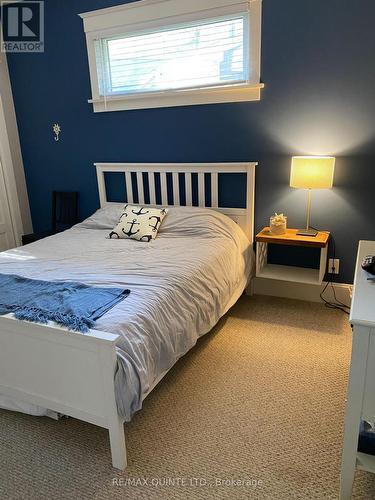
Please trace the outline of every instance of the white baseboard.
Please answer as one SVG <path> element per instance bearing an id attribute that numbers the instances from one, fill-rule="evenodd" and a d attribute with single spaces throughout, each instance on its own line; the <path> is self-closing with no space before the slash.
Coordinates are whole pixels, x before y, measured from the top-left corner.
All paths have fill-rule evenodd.
<path id="1" fill-rule="evenodd" d="M 255 295 L 263 295 L 281 297 L 302 300 L 317 302 L 321 302 L 320 294 L 323 290 L 326 284 L 324 281 L 321 285 L 306 284 L 261 278 L 254 278 L 252 282 L 252 290 Z M 351 302 L 351 295 L 352 285 L 348 284 L 340 284 L 337 283 L 333 284 L 334 292 L 330 284 L 324 294 L 324 298 L 329 301 L 335 301 L 334 293 L 336 294 L 336 299 L 349 306 Z"/>

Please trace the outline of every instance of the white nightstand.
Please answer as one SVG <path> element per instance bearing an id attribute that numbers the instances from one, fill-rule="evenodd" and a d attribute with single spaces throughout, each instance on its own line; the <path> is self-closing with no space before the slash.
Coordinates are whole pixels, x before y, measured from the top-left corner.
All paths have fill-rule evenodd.
<path id="1" fill-rule="evenodd" d="M 265 227 L 261 232 L 256 235 L 256 277 L 263 278 L 294 282 L 321 285 L 326 271 L 328 244 L 330 233 L 325 231 L 319 231 L 315 237 L 297 235 L 298 229 L 287 229 L 286 233 L 282 235 L 274 235 L 270 232 L 269 227 Z M 305 247 L 316 248 L 320 249 L 320 264 L 319 269 L 315 269 L 275 264 L 268 264 L 267 260 L 268 254 L 268 244 L 272 244 Z"/>

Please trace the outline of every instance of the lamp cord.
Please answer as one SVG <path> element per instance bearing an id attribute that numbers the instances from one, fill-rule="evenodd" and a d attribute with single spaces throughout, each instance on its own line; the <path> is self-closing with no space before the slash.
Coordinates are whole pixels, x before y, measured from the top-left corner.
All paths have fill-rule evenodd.
<path id="1" fill-rule="evenodd" d="M 320 298 L 325 303 L 325 307 L 333 309 L 338 309 L 348 315 L 350 314 L 350 307 L 339 300 L 337 298 L 335 289 L 333 285 L 335 281 L 334 274 L 328 270 L 329 279 L 327 280 L 326 284 L 323 289 L 320 293 Z M 333 293 L 334 301 L 330 301 L 324 298 L 324 294 L 330 285 Z M 336 253 L 335 246 L 335 241 L 331 233 L 332 251 L 332 255 L 331 257 L 334 261 Z M 312 227 L 312 229 L 319 230 L 316 228 Z"/>

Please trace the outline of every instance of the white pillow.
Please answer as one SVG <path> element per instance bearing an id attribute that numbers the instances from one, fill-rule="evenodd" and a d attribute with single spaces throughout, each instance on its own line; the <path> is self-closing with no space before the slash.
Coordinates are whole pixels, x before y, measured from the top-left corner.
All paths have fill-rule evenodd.
<path id="1" fill-rule="evenodd" d="M 120 216 L 124 209 L 124 204 L 110 204 L 98 210 L 82 222 L 74 226 L 78 228 L 91 229 L 105 229 L 110 230 L 119 220 Z"/>
<path id="2" fill-rule="evenodd" d="M 155 238 L 162 222 L 168 211 L 167 209 L 163 208 L 161 209 L 127 204 L 124 208 L 117 225 L 116 225 L 108 236 L 111 239 L 126 239 L 128 238 L 148 242 Z"/>

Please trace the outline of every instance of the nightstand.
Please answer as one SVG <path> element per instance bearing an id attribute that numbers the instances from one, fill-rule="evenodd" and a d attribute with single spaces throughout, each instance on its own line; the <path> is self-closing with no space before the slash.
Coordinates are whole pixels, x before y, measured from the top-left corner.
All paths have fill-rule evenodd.
<path id="1" fill-rule="evenodd" d="M 24 235 L 22 237 L 22 244 L 26 245 L 55 234 L 69 228 L 78 222 L 78 192 L 72 192 L 52 191 L 52 214 L 51 229 L 46 231 Z"/>
<path id="2" fill-rule="evenodd" d="M 319 231 L 315 237 L 297 235 L 298 229 L 287 229 L 286 233 L 282 235 L 274 235 L 270 232 L 269 227 L 265 227 L 261 232 L 256 235 L 256 277 L 301 283 L 321 285 L 326 271 L 328 244 L 330 233 L 325 231 Z M 320 264 L 319 269 L 315 269 L 275 264 L 269 264 L 267 260 L 268 254 L 268 244 L 307 247 L 320 249 Z"/>
<path id="3" fill-rule="evenodd" d="M 37 233 L 33 233 L 25 235 L 22 236 L 22 245 L 26 245 L 32 243 L 49 236 L 56 234 L 56 231 L 50 230 L 51 231 L 46 231 Z"/>

